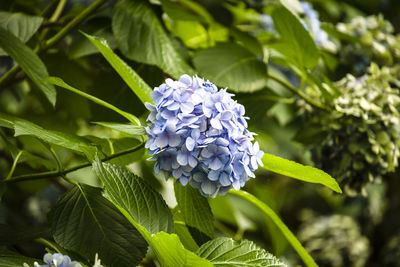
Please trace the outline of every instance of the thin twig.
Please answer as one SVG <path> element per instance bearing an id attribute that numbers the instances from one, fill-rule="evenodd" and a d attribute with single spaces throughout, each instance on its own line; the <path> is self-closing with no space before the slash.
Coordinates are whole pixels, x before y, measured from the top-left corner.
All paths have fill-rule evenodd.
<path id="1" fill-rule="evenodd" d="M 107 0 L 97 0 L 93 3 L 72 20 L 55 35 L 45 42 L 43 46 L 37 46 L 34 50 L 35 54 L 40 52 L 48 49 L 54 45 L 63 38 L 74 28 L 91 14 Z M 14 77 L 21 69 L 19 65 L 16 65 L 11 69 L 4 75 L 0 79 L 0 88 L 4 88 L 7 83 L 8 85 Z"/>
<path id="2" fill-rule="evenodd" d="M 4 182 L 9 184 L 14 183 L 30 180 L 34 180 L 41 179 L 51 178 L 65 175 L 66 174 L 77 170 L 83 168 L 88 167 L 92 165 L 92 163 L 88 162 L 86 162 L 70 168 L 62 170 L 49 171 L 37 173 L 21 175 L 13 177 L 10 179 Z M 106 157 L 101 161 L 108 161 L 115 158 L 131 153 L 135 152 L 139 150 L 144 147 L 144 143 L 141 144 L 133 148 L 120 152 L 114 154 Z"/>
<path id="3" fill-rule="evenodd" d="M 274 75 L 268 74 L 268 77 L 279 83 L 284 86 L 292 92 L 300 97 L 309 104 L 317 108 L 325 111 L 329 111 L 329 108 L 322 104 L 311 99 L 306 95 L 302 92 L 289 83 L 282 79 Z"/>

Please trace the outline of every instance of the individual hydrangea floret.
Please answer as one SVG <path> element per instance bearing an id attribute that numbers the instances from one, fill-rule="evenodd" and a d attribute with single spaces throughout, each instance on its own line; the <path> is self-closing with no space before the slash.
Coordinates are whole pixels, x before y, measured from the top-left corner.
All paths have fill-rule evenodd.
<path id="1" fill-rule="evenodd" d="M 54 254 L 46 253 L 43 258 L 43 261 L 47 264 L 41 265 L 36 262 L 34 263 L 34 267 L 82 267 L 82 265 L 76 261 L 71 261 L 71 257 L 57 253 Z"/>
<path id="2" fill-rule="evenodd" d="M 248 131 L 244 107 L 232 99 L 233 95 L 224 90 L 219 90 L 215 85 L 196 76 L 182 75 L 178 81 L 167 79 L 165 83 L 155 88 L 151 95 L 155 105 L 146 102 L 146 106 L 151 112 L 148 118 L 149 124 L 146 130 L 149 137 L 145 147 L 149 149 L 152 159 L 156 161 L 154 168 L 156 173 L 164 174 L 167 178 L 172 176 L 185 186 L 189 183 L 200 191 L 202 195 L 214 197 L 218 194 L 223 194 L 232 188 L 239 190 L 251 177 L 255 177 L 253 172 L 262 164 L 261 160 L 263 155 L 257 142 L 252 143 L 254 134 Z"/>

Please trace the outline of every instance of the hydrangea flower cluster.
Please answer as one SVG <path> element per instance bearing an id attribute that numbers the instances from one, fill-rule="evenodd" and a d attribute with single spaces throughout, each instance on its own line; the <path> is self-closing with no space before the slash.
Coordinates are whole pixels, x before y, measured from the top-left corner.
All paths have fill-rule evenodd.
<path id="1" fill-rule="evenodd" d="M 58 253 L 50 254 L 52 253 L 46 253 L 43 257 L 43 261 L 46 263 L 43 265 L 38 264 L 40 263 L 35 262 L 33 267 L 82 267 L 82 266 L 79 262 L 75 261 L 71 261 L 71 259 L 69 256 Z M 103 265 L 101 265 L 101 261 L 102 260 L 98 259 L 98 254 L 96 254 L 95 259 L 95 261 L 93 267 L 103 267 Z M 24 267 L 29 267 L 29 265 L 25 263 L 24 262 Z"/>
<path id="2" fill-rule="evenodd" d="M 381 180 L 388 172 L 392 172 L 399 165 L 400 149 L 400 98 L 399 94 L 400 80 L 400 68 L 379 68 L 376 64 L 372 64 L 369 69 L 369 73 L 358 78 L 349 74 L 344 78 L 336 83 L 337 88 L 341 90 L 341 95 L 333 100 L 331 113 L 320 113 L 315 111 L 313 120 L 315 126 L 319 124 L 324 134 L 323 139 L 315 147 L 314 160 L 319 163 L 322 169 L 326 170 L 339 180 L 341 184 L 345 186 L 346 193 L 350 194 L 362 191 L 367 183 Z"/>
<path id="3" fill-rule="evenodd" d="M 79 263 L 75 261 L 71 261 L 71 257 L 57 253 L 54 254 L 46 253 L 43 258 L 43 261 L 47 264 L 41 265 L 36 262 L 34 263 L 34 267 L 81 267 L 83 266 Z"/>
<path id="4" fill-rule="evenodd" d="M 390 22 L 384 19 L 382 15 L 377 16 L 359 17 L 354 18 L 348 23 L 337 23 L 337 30 L 358 40 L 358 42 L 342 42 L 342 48 L 338 50 L 341 64 L 340 69 L 345 72 L 351 72 L 356 75 L 361 75 L 365 73 L 371 62 L 375 62 L 380 66 L 386 66 L 398 64 L 400 57 L 400 34 L 395 35 L 393 26 Z"/>
<path id="5" fill-rule="evenodd" d="M 218 194 L 223 194 L 232 188 L 239 190 L 251 177 L 255 177 L 253 172 L 262 164 L 261 160 L 263 155 L 257 142 L 251 143 L 254 134 L 247 130 L 247 117 L 244 117 L 245 111 L 244 107 L 232 99 L 233 95 L 224 90 L 220 90 L 213 84 L 198 77 L 191 77 L 183 74 L 178 81 L 167 79 L 165 83 L 155 88 L 151 95 L 155 105 L 146 102 L 146 106 L 151 112 L 148 118 L 149 124 L 146 130 L 149 137 L 145 147 L 149 149 L 151 157 L 156 161 L 154 168 L 157 174 L 162 173 L 168 178 L 172 176 L 185 186 L 189 183 L 200 191 L 202 195 L 214 197 Z"/>
<path id="6" fill-rule="evenodd" d="M 351 216 L 341 215 L 319 216 L 310 210 L 304 210 L 301 215 L 302 223 L 298 232 L 298 236 L 304 246 L 317 261 L 317 265 L 324 266 L 338 267 L 345 266 L 365 266 L 371 251 L 370 245 L 368 240 L 362 233 L 356 221 Z"/>

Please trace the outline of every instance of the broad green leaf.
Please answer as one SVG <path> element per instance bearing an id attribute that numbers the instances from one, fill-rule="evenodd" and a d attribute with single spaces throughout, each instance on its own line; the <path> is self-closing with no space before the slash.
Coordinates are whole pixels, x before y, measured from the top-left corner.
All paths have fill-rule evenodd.
<path id="1" fill-rule="evenodd" d="M 96 152 L 96 147 L 94 146 L 85 139 L 81 137 L 74 135 L 62 132 L 47 130 L 31 122 L 19 119 L 14 123 L 15 136 L 27 135 L 34 136 L 48 143 L 64 147 L 73 150 L 84 153 L 88 158 L 92 158 Z"/>
<path id="2" fill-rule="evenodd" d="M 105 107 L 114 111 L 118 113 L 127 119 L 134 124 L 140 126 L 140 120 L 135 116 L 131 114 L 121 110 L 118 108 L 98 98 L 88 94 L 73 87 L 65 83 L 61 78 L 55 77 L 47 77 L 46 82 L 53 84 L 66 89 L 84 97 L 92 101 L 97 104 Z"/>
<path id="3" fill-rule="evenodd" d="M 51 104 L 54 106 L 56 102 L 56 91 L 53 85 L 50 85 L 42 80 L 48 77 L 48 73 L 46 67 L 38 56 L 27 46 L 22 42 L 14 35 L 6 30 L 0 26 L 0 47 L 11 57 L 15 60 L 26 74 L 38 87 L 45 95 Z"/>
<path id="4" fill-rule="evenodd" d="M 32 16 L 21 13 L 12 13 L 8 12 L 0 11 L 0 27 L 2 27 L 10 32 L 20 39 L 24 43 L 28 41 L 39 28 L 44 18 L 37 16 Z M 7 55 L 0 47 L 0 56 Z"/>
<path id="5" fill-rule="evenodd" d="M 146 133 L 145 128 L 142 126 L 137 126 L 130 124 L 126 124 L 110 122 L 92 122 L 95 124 L 109 128 L 121 132 L 134 136 L 138 136 L 145 135 Z"/>
<path id="6" fill-rule="evenodd" d="M 259 56 L 263 56 L 264 52 L 262 47 L 258 39 L 246 32 L 240 30 L 236 27 L 232 27 L 230 32 L 232 35 L 236 40 L 238 42 L 244 47 L 245 47 L 255 55 Z"/>
<path id="7" fill-rule="evenodd" d="M 318 266 L 313 259 L 308 253 L 296 237 L 284 223 L 276 213 L 265 203 L 261 201 L 254 196 L 244 191 L 238 191 L 232 190 L 228 192 L 230 194 L 238 196 L 248 201 L 253 204 L 261 210 L 265 216 L 269 217 L 275 224 L 286 238 L 299 255 L 305 264 L 310 267 L 314 267 Z"/>
<path id="8" fill-rule="evenodd" d="M 155 253 L 160 261 L 161 266 L 174 266 L 197 267 L 209 267 L 213 266 L 213 264 L 190 251 L 185 249 L 180 241 L 179 237 L 175 234 L 168 234 L 164 232 L 160 232 L 152 237 L 152 242 L 153 246 L 156 245 Z"/>
<path id="9" fill-rule="evenodd" d="M 200 194 L 198 190 L 190 186 L 183 186 L 178 183 L 174 185 L 176 199 L 178 203 L 178 206 L 182 213 L 185 222 L 187 226 L 195 228 L 212 239 L 214 235 L 214 220 L 212 212 L 207 199 Z"/>
<path id="10" fill-rule="evenodd" d="M 115 70 L 138 97 L 143 103 L 147 102 L 151 103 L 153 102 L 150 95 L 152 90 L 140 76 L 127 64 L 119 57 L 115 54 L 104 39 L 88 35 L 84 33 L 84 34 L 100 52 Z"/>
<path id="11" fill-rule="evenodd" d="M 285 56 L 287 60 L 293 63 L 301 69 L 305 68 L 312 69 L 317 65 L 319 56 L 318 49 L 309 32 L 304 27 L 297 16 L 283 6 L 279 6 L 272 12 L 272 17 L 274 21 L 275 28 L 278 32 L 280 36 L 280 41 L 271 46 Z"/>
<path id="12" fill-rule="evenodd" d="M 328 174 L 319 169 L 309 166 L 305 166 L 296 162 L 278 157 L 270 154 L 265 153 L 262 161 L 264 165 L 264 169 L 287 176 L 293 178 L 312 183 L 318 183 L 323 185 L 329 188 L 338 193 L 343 193 L 339 186 L 335 179 Z"/>
<path id="13" fill-rule="evenodd" d="M 36 238 L 50 236 L 50 233 L 47 227 L 29 225 L 29 227 L 25 226 L 20 226 L 4 224 L 0 224 L 0 246 L 7 245 L 12 245 L 19 244 L 23 242 L 30 241 Z"/>
<path id="14" fill-rule="evenodd" d="M 135 266 L 140 263 L 147 251 L 147 243 L 139 233 L 119 211 L 113 204 L 103 197 L 100 189 L 86 185 L 77 185 L 64 195 L 57 203 L 49 215 L 49 219 L 55 241 L 64 248 L 78 253 L 92 260 L 97 252 L 101 260 L 105 265 L 118 267 L 129 266 Z"/>
<path id="15" fill-rule="evenodd" d="M 155 191 L 142 179 L 130 172 L 122 168 L 112 164 L 107 163 L 103 163 L 96 159 L 93 164 L 93 167 L 97 175 L 104 184 L 106 192 L 110 199 L 128 212 L 136 222 L 152 234 L 155 234 L 161 231 L 169 233 L 173 232 L 173 221 L 171 212 L 159 193 Z"/>
<path id="16" fill-rule="evenodd" d="M 251 92 L 263 88 L 267 83 L 267 72 L 266 65 L 253 54 L 245 48 L 237 44 L 231 43 L 220 43 L 215 46 L 204 50 L 199 50 L 194 57 L 194 63 L 200 74 L 214 83 L 221 87 L 226 87 L 237 92 Z"/>
<path id="17" fill-rule="evenodd" d="M 10 128 L 15 130 L 15 136 L 26 135 L 33 136 L 42 140 L 49 143 L 60 146 L 83 153 L 89 158 L 93 158 L 93 157 L 96 152 L 96 147 L 89 142 L 89 141 L 82 137 L 62 132 L 50 130 L 45 129 L 40 126 L 29 121 L 6 114 L 0 112 L 0 126 Z"/>
<path id="18" fill-rule="evenodd" d="M 284 263 L 271 254 L 259 247 L 251 241 L 247 240 L 235 241 L 233 239 L 226 237 L 219 237 L 208 242 L 202 245 L 196 253 L 198 255 L 211 261 L 216 266 L 229 266 L 239 267 L 244 266 L 248 267 L 255 266 L 253 267 L 260 266 L 266 267 L 271 266 L 277 267 L 275 266 L 287 267 Z"/>
<path id="19" fill-rule="evenodd" d="M 172 215 L 162 197 L 140 178 L 128 171 L 115 165 L 100 162 L 98 158 L 93 163 L 93 167 L 96 173 L 103 182 L 105 186 L 105 197 L 110 200 L 142 235 L 153 250 L 160 262 L 161 266 L 181 266 L 194 267 L 213 266 L 210 262 L 197 256 L 192 252 L 185 249 L 176 234 L 169 234 L 164 232 L 171 232 L 173 227 Z"/>
<path id="20" fill-rule="evenodd" d="M 9 255 L 0 255 L 0 266 L 3 267 L 23 267 L 24 262 L 30 266 L 33 266 L 34 262 L 38 262 L 40 263 L 43 261 L 31 258 L 30 258 L 15 254 L 11 254 Z"/>
<path id="21" fill-rule="evenodd" d="M 174 45 L 170 37 L 165 31 L 163 26 L 147 1 L 141 0 L 122 0 L 117 3 L 114 9 L 114 13 L 112 19 L 112 28 L 122 53 L 130 59 L 140 62 L 157 66 L 170 75 L 177 79 L 183 74 L 195 75 L 194 71 L 186 62 Z"/>
<path id="22" fill-rule="evenodd" d="M 162 7 L 165 13 L 167 13 L 169 17 L 170 17 L 175 20 L 190 21 L 199 21 L 204 22 L 206 21 L 192 10 L 189 9 L 176 1 L 166 0 L 161 0 Z"/>
<path id="23" fill-rule="evenodd" d="M 178 236 L 185 248 L 193 252 L 198 250 L 199 246 L 193 238 L 185 222 L 184 221 L 183 216 L 180 210 L 175 208 L 173 216 L 174 222 L 174 231 Z"/>

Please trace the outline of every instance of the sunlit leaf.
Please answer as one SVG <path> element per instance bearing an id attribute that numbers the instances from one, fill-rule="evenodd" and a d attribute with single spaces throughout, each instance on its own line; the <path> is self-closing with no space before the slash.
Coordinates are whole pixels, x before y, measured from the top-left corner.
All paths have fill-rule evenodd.
<path id="1" fill-rule="evenodd" d="M 252 242 L 248 240 L 234 241 L 233 239 L 225 237 L 218 237 L 202 245 L 196 253 L 200 256 L 209 260 L 216 266 L 232 266 L 239 267 L 243 266 L 250 267 L 255 266 L 276 267 L 286 267 L 286 264 L 279 260 L 274 256 Z"/>
<path id="2" fill-rule="evenodd" d="M 338 193 L 342 193 L 342 191 L 334 178 L 333 178 L 328 174 L 319 169 L 309 166 L 305 166 L 296 162 L 265 153 L 262 160 L 264 164 L 263 168 L 289 177 L 312 183 L 318 183 L 324 185 L 329 188 Z"/>

